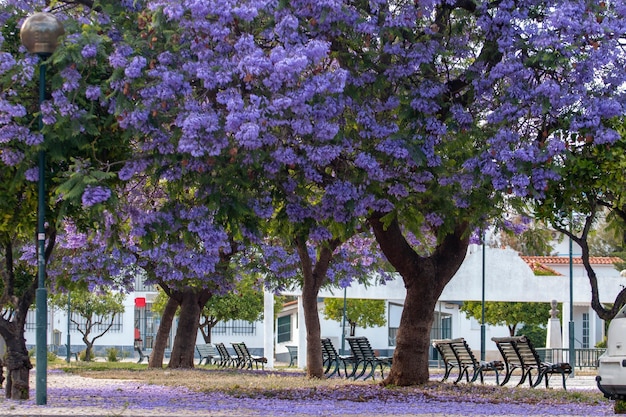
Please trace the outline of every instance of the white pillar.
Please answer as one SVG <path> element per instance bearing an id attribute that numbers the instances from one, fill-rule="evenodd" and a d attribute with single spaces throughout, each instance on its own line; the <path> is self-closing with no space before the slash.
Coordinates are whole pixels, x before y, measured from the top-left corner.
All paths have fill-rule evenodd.
<path id="1" fill-rule="evenodd" d="M 590 343 L 589 348 L 594 348 L 599 341 L 597 338 L 599 319 L 594 309 L 590 306 L 588 307 L 589 317 L 589 330 L 590 334 L 589 336 L 590 340 L 589 341 Z"/>
<path id="2" fill-rule="evenodd" d="M 569 318 L 570 304 L 567 302 L 562 302 L 562 310 L 561 314 L 562 318 L 562 345 L 564 349 L 569 349 Z M 567 356 L 567 352 L 563 355 Z"/>
<path id="3" fill-rule="evenodd" d="M 298 299 L 298 360 L 298 367 L 302 369 L 306 368 L 306 354 L 307 350 L 306 329 L 305 321 L 304 316 L 303 303 L 302 296 L 299 296 Z"/>
<path id="4" fill-rule="evenodd" d="M 267 359 L 267 363 L 265 367 L 269 369 L 273 369 L 274 359 L 274 295 L 269 291 L 265 291 L 264 294 L 264 355 Z"/>

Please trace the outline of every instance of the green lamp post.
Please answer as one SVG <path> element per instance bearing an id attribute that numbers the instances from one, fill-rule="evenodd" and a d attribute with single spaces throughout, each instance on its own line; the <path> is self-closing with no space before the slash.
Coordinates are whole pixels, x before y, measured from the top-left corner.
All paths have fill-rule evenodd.
<path id="1" fill-rule="evenodd" d="M 47 404 L 47 293 L 45 284 L 46 267 L 45 260 L 45 150 L 40 150 L 38 155 L 39 171 L 38 204 L 37 246 L 38 258 L 38 286 L 36 292 L 36 404 L 41 405 Z M 46 67 L 45 60 L 53 53 L 57 46 L 59 37 L 64 34 L 64 29 L 61 23 L 53 14 L 41 12 L 32 15 L 25 20 L 20 29 L 20 36 L 22 43 L 30 53 L 35 53 L 40 57 L 39 69 L 40 73 L 39 88 L 39 102 L 40 108 L 45 98 L 45 85 Z M 43 121 L 40 113 L 39 120 L 39 129 L 43 129 Z"/>

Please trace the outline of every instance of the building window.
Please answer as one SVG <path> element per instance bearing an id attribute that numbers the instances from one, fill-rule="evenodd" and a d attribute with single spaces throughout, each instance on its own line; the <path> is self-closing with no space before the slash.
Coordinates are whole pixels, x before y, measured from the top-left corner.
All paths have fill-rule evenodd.
<path id="1" fill-rule="evenodd" d="M 213 335 L 248 335 L 252 336 L 256 334 L 256 323 L 242 320 L 232 320 L 228 321 L 220 322 L 213 327 L 212 332 Z"/>
<path id="2" fill-rule="evenodd" d="M 28 331 L 34 331 L 36 328 L 36 314 L 35 310 L 28 310 L 25 325 L 25 330 Z"/>
<path id="3" fill-rule="evenodd" d="M 292 340 L 291 331 L 291 315 L 280 317 L 277 320 L 277 342 L 280 343 L 287 342 Z"/>
<path id="4" fill-rule="evenodd" d="M 110 328 L 108 327 L 111 323 L 111 315 L 101 316 L 94 316 L 92 320 L 92 331 L 101 332 L 107 331 L 110 332 L 123 332 L 123 314 L 116 314 Z M 85 330 L 87 325 L 87 321 L 86 318 L 75 313 L 71 313 L 71 321 L 70 331 L 78 331 L 78 328 Z"/>
<path id="5" fill-rule="evenodd" d="M 589 323 L 590 318 L 589 313 L 583 313 L 582 318 L 582 347 L 586 349 L 587 348 L 589 348 L 590 340 L 590 321 Z"/>

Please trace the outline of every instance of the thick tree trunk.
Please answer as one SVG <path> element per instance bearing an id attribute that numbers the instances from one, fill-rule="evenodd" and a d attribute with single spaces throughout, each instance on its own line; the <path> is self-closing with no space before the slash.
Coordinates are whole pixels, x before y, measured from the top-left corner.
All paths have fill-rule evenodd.
<path id="1" fill-rule="evenodd" d="M 29 399 L 29 372 L 32 367 L 26 346 L 23 332 L 18 332 L 18 334 L 12 334 L 11 337 L 5 337 L 6 347 L 7 348 L 5 360 L 5 365 L 7 369 L 6 382 L 6 388 L 5 393 L 6 397 L 15 400 L 25 400 Z M 6 332 L 2 334 L 6 336 Z"/>
<path id="2" fill-rule="evenodd" d="M 201 311 L 204 305 L 210 297 L 210 292 L 207 290 L 199 290 L 191 288 L 186 288 L 183 292 L 180 307 L 179 322 L 173 346 L 168 368 L 194 368 L 194 363 L 195 347 Z"/>
<path id="3" fill-rule="evenodd" d="M 386 257 L 403 279 L 407 292 L 396 340 L 396 344 L 391 371 L 382 383 L 386 385 L 402 386 L 424 384 L 429 380 L 429 364 L 430 334 L 437 301 L 445 286 L 455 274 L 465 257 L 469 240 L 466 223 L 458 224 L 454 232 L 446 236 L 429 257 L 422 257 L 415 252 L 405 239 L 396 219 L 386 228 L 380 220 L 380 217 L 372 217 L 370 221 L 379 244 Z"/>
<path id="4" fill-rule="evenodd" d="M 164 355 L 168 340 L 171 330 L 176 311 L 179 305 L 178 301 L 171 297 L 170 296 L 163 312 L 159 326 L 156 335 L 152 351 L 149 358 L 148 367 L 151 368 L 162 368 L 163 364 Z"/>

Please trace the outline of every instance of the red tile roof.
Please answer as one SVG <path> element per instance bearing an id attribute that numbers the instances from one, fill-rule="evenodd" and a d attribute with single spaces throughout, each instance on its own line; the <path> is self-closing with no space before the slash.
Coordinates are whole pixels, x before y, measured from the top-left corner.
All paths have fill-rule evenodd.
<path id="1" fill-rule="evenodd" d="M 524 261 L 530 265 L 536 263 L 544 265 L 565 265 L 569 264 L 569 256 L 520 256 Z M 590 257 L 590 263 L 593 265 L 610 265 L 616 262 L 621 262 L 622 260 L 617 257 Z M 572 264 L 582 264 L 582 257 L 572 257 Z"/>

